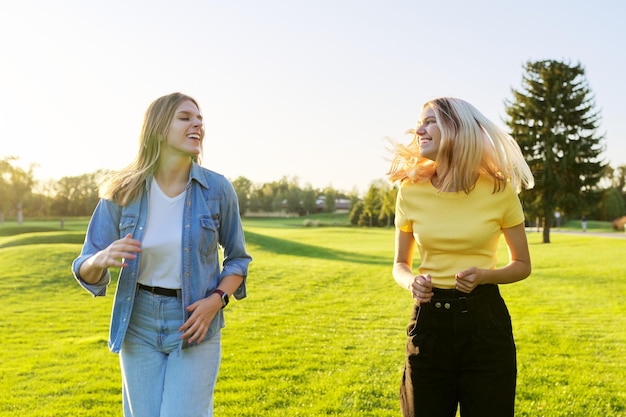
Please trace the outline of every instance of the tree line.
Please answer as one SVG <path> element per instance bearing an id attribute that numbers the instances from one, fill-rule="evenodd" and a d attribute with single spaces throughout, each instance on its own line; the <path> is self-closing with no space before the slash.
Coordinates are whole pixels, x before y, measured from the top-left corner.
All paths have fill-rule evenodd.
<path id="1" fill-rule="evenodd" d="M 507 117 L 504 121 L 519 144 L 535 176 L 536 184 L 535 189 L 522 191 L 521 197 L 527 221 L 543 227 L 544 242 L 549 243 L 549 232 L 557 212 L 564 221 L 584 217 L 611 221 L 626 214 L 626 166 L 612 167 L 602 160 L 604 135 L 597 133 L 601 117 L 596 108 L 582 65 L 552 60 L 542 60 L 525 63 L 521 88 L 512 90 L 512 97 L 504 102 Z M 243 176 L 232 181 L 238 196 L 242 215 L 281 212 L 302 215 L 323 211 L 349 210 L 351 224 L 373 227 L 393 225 L 397 187 L 382 179 L 373 180 L 365 195 L 360 195 L 355 191 L 348 194 L 330 187 L 320 189 L 307 185 L 301 188 L 296 178 L 284 177 L 278 181 L 256 184 Z M 106 172 L 101 170 L 95 172 L 44 183 L 35 179 L 33 165 L 27 171 L 16 166 L 16 157 L 0 158 L 0 222 L 10 218 L 22 222 L 23 218 L 60 218 L 90 215 L 98 201 L 97 187 Z"/>

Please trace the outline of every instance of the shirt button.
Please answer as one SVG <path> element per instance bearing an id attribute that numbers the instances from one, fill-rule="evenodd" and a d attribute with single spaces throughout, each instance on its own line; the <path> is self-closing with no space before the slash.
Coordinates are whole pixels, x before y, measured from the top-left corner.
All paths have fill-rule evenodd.
<path id="1" fill-rule="evenodd" d="M 436 308 L 441 308 L 441 304 L 440 302 L 436 302 L 435 305 Z"/>
<path id="2" fill-rule="evenodd" d="M 450 303 L 445 303 L 444 307 L 446 308 L 444 309 L 450 309 L 451 307 Z"/>

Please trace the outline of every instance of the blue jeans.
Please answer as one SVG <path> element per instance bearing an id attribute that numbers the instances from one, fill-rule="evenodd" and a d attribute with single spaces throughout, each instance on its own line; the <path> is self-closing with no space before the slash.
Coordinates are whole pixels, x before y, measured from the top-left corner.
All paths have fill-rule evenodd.
<path id="1" fill-rule="evenodd" d="M 509 313 L 496 285 L 483 285 L 478 287 L 469 295 L 456 290 L 434 290 L 435 295 L 429 302 L 415 307 L 408 330 L 406 366 L 400 392 L 402 409 L 404 417 L 454 417 L 459 404 L 462 417 L 513 417 L 516 385 L 516 352 Z"/>
<path id="2" fill-rule="evenodd" d="M 176 297 L 155 295 L 143 290 L 137 290 L 129 327 L 120 352 L 120 361 L 123 384 L 123 404 L 125 417 L 213 417 L 213 395 L 221 358 L 220 332 L 198 345 L 182 349 L 179 328 L 183 323 L 183 309 L 180 295 Z"/>

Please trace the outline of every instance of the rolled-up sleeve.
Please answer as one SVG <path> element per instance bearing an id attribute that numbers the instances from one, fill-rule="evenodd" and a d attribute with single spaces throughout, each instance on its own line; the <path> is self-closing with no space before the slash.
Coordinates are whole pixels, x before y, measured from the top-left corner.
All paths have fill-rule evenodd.
<path id="1" fill-rule="evenodd" d="M 220 244 L 224 250 L 224 254 L 223 267 L 220 279 L 225 276 L 232 275 L 238 275 L 243 277 L 242 283 L 232 296 L 239 300 L 245 298 L 247 295 L 246 283 L 247 285 L 248 266 L 253 258 L 246 252 L 244 232 L 239 212 L 239 206 L 235 190 L 230 182 L 225 179 L 222 185 L 222 194 L 220 210 L 222 214 L 222 219 L 220 235 Z"/>
<path id="2" fill-rule="evenodd" d="M 102 199 L 98 204 L 89 223 L 84 242 L 80 255 L 72 262 L 72 271 L 75 278 L 82 287 L 94 296 L 104 296 L 111 281 L 110 271 L 108 269 L 104 271 L 99 281 L 94 284 L 89 284 L 82 280 L 79 273 L 81 265 L 92 256 L 99 251 L 108 247 L 111 243 L 119 238 L 119 228 L 120 208 L 115 203 Z"/>

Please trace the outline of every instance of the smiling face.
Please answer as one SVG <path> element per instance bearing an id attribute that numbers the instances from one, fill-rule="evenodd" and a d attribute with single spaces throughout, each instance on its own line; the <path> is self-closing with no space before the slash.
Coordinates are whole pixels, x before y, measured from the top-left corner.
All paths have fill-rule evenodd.
<path id="1" fill-rule="evenodd" d="M 422 111 L 416 130 L 416 138 L 419 148 L 420 156 L 435 161 L 439 150 L 441 138 L 441 133 L 436 119 L 434 110 L 429 106 L 425 106 Z"/>
<path id="2" fill-rule="evenodd" d="M 203 118 L 200 111 L 193 101 L 189 100 L 184 100 L 177 108 L 169 125 L 162 150 L 163 154 L 178 154 L 186 156 L 197 157 L 202 152 L 202 143 L 204 136 L 204 131 Z"/>

